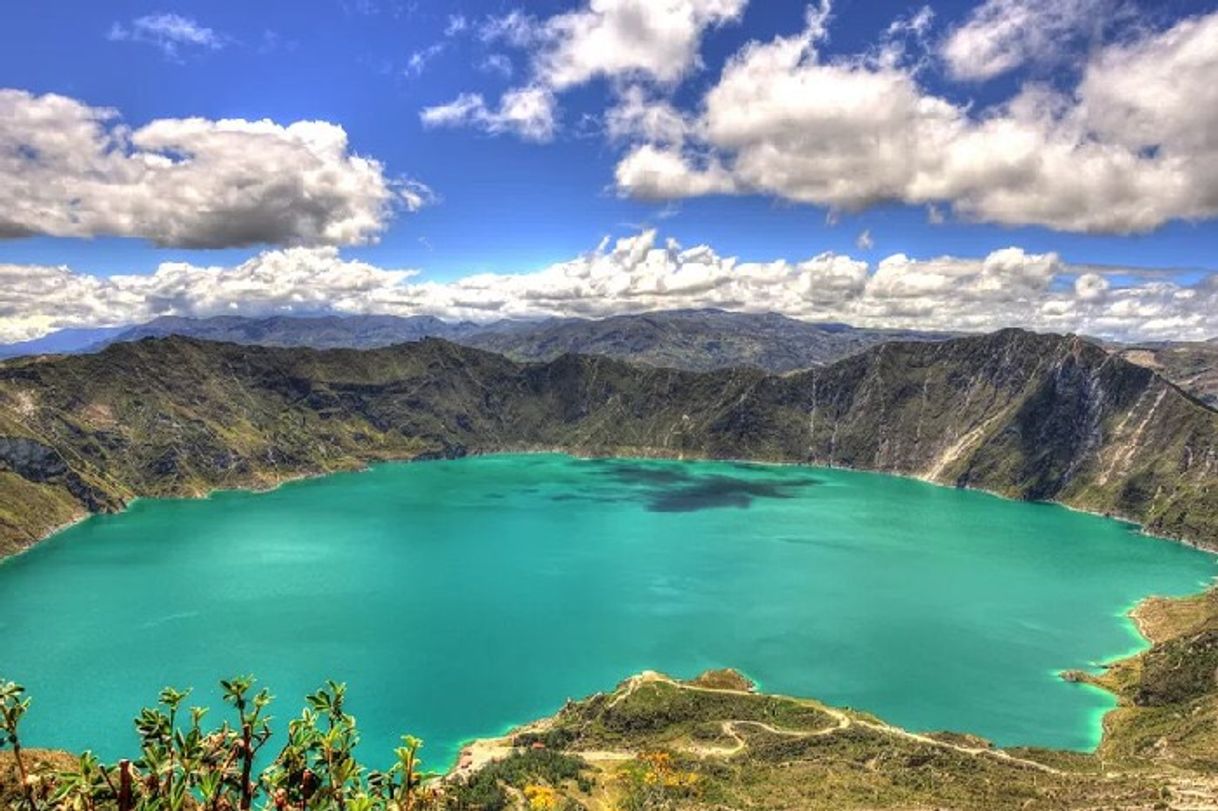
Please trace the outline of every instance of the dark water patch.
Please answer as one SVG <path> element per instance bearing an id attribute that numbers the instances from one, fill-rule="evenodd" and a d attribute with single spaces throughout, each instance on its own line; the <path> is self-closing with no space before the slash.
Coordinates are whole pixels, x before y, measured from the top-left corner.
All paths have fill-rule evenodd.
<path id="1" fill-rule="evenodd" d="M 685 512 L 726 507 L 747 508 L 757 498 L 778 499 L 789 499 L 795 496 L 800 486 L 778 481 L 754 481 L 723 475 L 713 475 L 699 478 L 676 488 L 652 491 L 649 495 L 648 509 L 654 512 Z"/>
<path id="2" fill-rule="evenodd" d="M 821 483 L 817 478 L 805 475 L 774 475 L 760 466 L 734 465 L 730 467 L 750 472 L 750 476 L 738 476 L 721 473 L 696 474 L 686 465 L 646 463 L 616 460 L 598 460 L 598 473 L 619 484 L 631 487 L 651 512 L 687 512 L 724 508 L 748 508 L 755 499 L 791 499 L 804 488 Z"/>
<path id="3" fill-rule="evenodd" d="M 675 466 L 658 466 L 639 463 L 605 460 L 597 460 L 597 465 L 601 474 L 627 485 L 649 485 L 654 486 L 673 485 L 692 481 L 697 478 L 683 467 Z"/>

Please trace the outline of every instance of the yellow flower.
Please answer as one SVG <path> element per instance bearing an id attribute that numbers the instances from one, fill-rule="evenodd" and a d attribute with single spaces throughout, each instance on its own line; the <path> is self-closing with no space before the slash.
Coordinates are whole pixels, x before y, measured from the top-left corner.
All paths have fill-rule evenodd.
<path id="1" fill-rule="evenodd" d="M 525 787 L 523 792 L 531 810 L 536 811 L 550 811 L 558 807 L 559 795 L 554 788 L 547 786 L 530 784 Z"/>

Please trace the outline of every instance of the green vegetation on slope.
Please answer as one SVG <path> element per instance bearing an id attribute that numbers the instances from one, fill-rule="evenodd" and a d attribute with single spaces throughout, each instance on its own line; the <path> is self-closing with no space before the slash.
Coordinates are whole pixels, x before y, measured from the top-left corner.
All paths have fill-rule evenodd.
<path id="1" fill-rule="evenodd" d="M 1023 499 L 1053 500 L 1142 522 L 1153 532 L 1215 545 L 1218 539 L 1218 415 L 1151 372 L 1078 338 L 1009 331 L 936 343 L 889 343 L 821 369 L 779 376 L 743 368 L 701 373 L 635 366 L 601 357 L 565 355 L 546 363 L 522 364 L 494 354 L 433 340 L 367 351 L 249 347 L 176 338 L 117 344 L 98 354 L 0 363 L 0 470 L 17 475 L 0 479 L 0 505 L 29 504 L 31 509 L 0 509 L 0 537 L 10 549 L 39 538 L 72 516 L 119 508 L 133 496 L 199 495 L 218 487 L 266 487 L 290 477 L 354 468 L 373 460 L 421 458 L 507 450 L 562 449 L 578 453 L 751 459 L 855 467 L 924 477 L 942 483 L 981 488 Z M 44 486 L 35 498 L 27 483 Z"/>

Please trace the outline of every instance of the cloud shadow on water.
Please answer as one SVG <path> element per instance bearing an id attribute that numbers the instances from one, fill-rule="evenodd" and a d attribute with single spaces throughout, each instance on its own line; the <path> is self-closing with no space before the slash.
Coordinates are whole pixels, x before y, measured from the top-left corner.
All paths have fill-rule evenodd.
<path id="1" fill-rule="evenodd" d="M 748 476 L 736 476 L 719 473 L 709 474 L 694 473 L 690 467 L 666 465 L 662 466 L 618 460 L 592 460 L 602 475 L 633 489 L 651 512 L 689 512 L 721 508 L 749 508 L 755 499 L 787 499 L 795 497 L 802 489 L 819 484 L 819 480 L 811 476 L 786 473 L 782 475 L 764 475 L 764 470 L 755 466 L 737 466 Z"/>

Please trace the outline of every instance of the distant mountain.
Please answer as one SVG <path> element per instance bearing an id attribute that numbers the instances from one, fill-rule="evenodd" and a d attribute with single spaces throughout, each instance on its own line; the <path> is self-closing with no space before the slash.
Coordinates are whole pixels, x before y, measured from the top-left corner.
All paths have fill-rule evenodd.
<path id="1" fill-rule="evenodd" d="M 326 348 L 375 348 L 433 337 L 453 340 L 487 328 L 470 322 L 453 323 L 431 316 L 353 315 L 349 316 L 323 315 L 319 316 L 279 316 L 259 317 L 223 316 L 196 318 L 166 316 L 126 330 L 110 338 L 108 343 L 125 342 L 178 335 L 206 340 L 265 346 Z"/>
<path id="2" fill-rule="evenodd" d="M 374 348 L 431 338 L 440 338 L 506 355 L 520 361 L 550 360 L 569 352 L 601 355 L 649 365 L 698 371 L 747 366 L 780 373 L 825 364 L 890 340 L 943 340 L 950 333 L 856 328 L 844 324 L 807 322 L 771 313 L 742 313 L 703 309 L 663 311 L 598 319 L 556 318 L 535 321 L 505 320 L 489 324 L 453 323 L 430 316 L 405 317 L 370 315 L 300 317 L 278 316 L 257 318 L 230 316 L 203 318 L 163 317 L 111 336 L 91 350 L 106 344 L 174 335 L 250 345 L 324 348 Z"/>
<path id="3" fill-rule="evenodd" d="M 1120 347 L 1116 350 L 1127 360 L 1153 369 L 1183 389 L 1212 407 L 1218 408 L 1218 342 L 1213 340 L 1206 342 L 1157 343 Z"/>
<path id="4" fill-rule="evenodd" d="M 126 331 L 128 327 L 120 326 L 107 328 L 73 328 L 56 331 L 40 338 L 22 342 L 0 345 L 0 358 L 14 357 L 28 355 L 72 353 L 83 351 Z"/>
<path id="5" fill-rule="evenodd" d="M 855 328 L 844 324 L 807 322 L 772 313 L 744 313 L 710 309 L 662 311 L 597 319 L 555 319 L 529 324 L 515 324 L 454 339 L 458 342 L 494 351 L 520 361 L 549 361 L 565 353 L 594 354 L 656 366 L 698 371 L 747 366 L 780 373 L 831 363 L 880 343 L 895 340 L 941 340 L 951 337 L 949 333 Z"/>
<path id="6" fill-rule="evenodd" d="M 807 322 L 772 313 L 744 313 L 710 309 L 664 311 L 590 319 L 503 320 L 491 323 L 451 322 L 432 316 L 351 315 L 187 318 L 163 317 L 137 327 L 63 330 L 34 341 L 0 347 L 0 358 L 37 354 L 96 351 L 112 343 L 178 335 L 206 340 L 262 346 L 328 348 L 377 348 L 435 337 L 495 352 L 519 361 L 547 361 L 568 353 L 599 355 L 653 366 L 698 371 L 747 366 L 778 374 L 830 364 L 879 344 L 895 340 L 938 341 L 953 337 L 951 333 L 909 330 L 856 328 L 845 324 Z M 1150 342 L 1133 345 L 1107 342 L 1103 345 L 1131 362 L 1151 368 L 1202 401 L 1218 409 L 1218 341 L 1188 343 Z"/>
<path id="7" fill-rule="evenodd" d="M 1005 330 L 995 334 L 932 342 L 887 342 L 825 367 L 780 375 L 742 368 L 699 373 L 634 365 L 608 358 L 567 354 L 548 362 L 523 364 L 492 353 L 433 339 L 366 351 L 237 346 L 178 337 L 116 344 L 94 354 L 0 362 L 0 554 L 22 547 L 84 513 L 119 509 L 134 496 L 200 495 L 216 487 L 258 487 L 294 476 L 357 467 L 371 460 L 546 448 L 593 454 L 728 458 L 811 463 L 893 472 L 1025 499 L 1052 500 L 1141 522 L 1153 532 L 1218 546 L 1218 415 L 1155 374 L 1081 338 Z"/>

